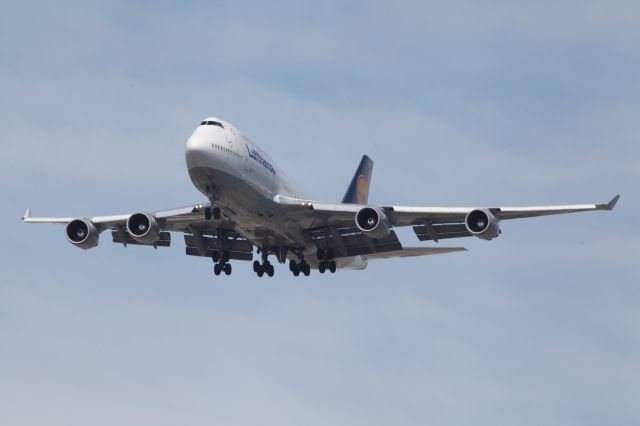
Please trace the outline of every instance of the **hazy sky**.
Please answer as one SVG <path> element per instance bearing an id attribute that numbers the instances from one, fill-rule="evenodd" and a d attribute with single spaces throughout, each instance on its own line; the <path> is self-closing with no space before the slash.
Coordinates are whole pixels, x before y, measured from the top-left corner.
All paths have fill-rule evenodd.
<path id="1" fill-rule="evenodd" d="M 636 1 L 336 2 L 3 2 L 0 17 L 0 190 L 4 243 L 0 247 L 0 422 L 4 425 L 410 425 L 636 425 L 640 423 L 640 270 L 638 217 L 640 172 L 640 7 Z M 503 223 L 503 235 L 490 243 L 473 239 L 439 243 L 469 247 L 468 253 L 372 263 L 366 271 L 294 278 L 281 266 L 273 279 L 256 279 L 249 263 L 235 262 L 232 277 L 213 277 L 211 260 L 186 256 L 179 234 L 170 249 L 115 246 L 105 232 L 98 248 L 84 252 L 65 242 L 62 226 L 24 225 L 18 220 L 27 206 L 36 214 L 74 216 L 150 211 L 203 201 L 188 179 L 183 155 L 184 143 L 201 119 L 214 114 L 233 123 L 268 152 L 314 198 L 339 201 L 363 152 L 375 160 L 370 202 L 424 205 L 482 206 L 601 202 L 620 192 L 623 198 L 615 211 Z M 410 232 L 402 232 L 404 246 L 421 245 Z"/>

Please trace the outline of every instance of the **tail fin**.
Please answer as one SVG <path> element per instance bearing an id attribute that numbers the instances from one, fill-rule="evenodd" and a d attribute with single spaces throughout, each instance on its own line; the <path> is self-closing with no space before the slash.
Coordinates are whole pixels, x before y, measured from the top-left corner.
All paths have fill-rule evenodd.
<path id="1" fill-rule="evenodd" d="M 364 204 L 368 204 L 368 197 L 373 165 L 373 161 L 368 156 L 364 155 L 357 169 L 345 194 L 342 201 L 343 203 Z"/>

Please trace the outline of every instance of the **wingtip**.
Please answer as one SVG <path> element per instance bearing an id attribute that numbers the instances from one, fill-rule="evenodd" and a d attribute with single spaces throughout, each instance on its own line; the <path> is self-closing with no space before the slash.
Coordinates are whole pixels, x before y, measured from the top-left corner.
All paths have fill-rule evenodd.
<path id="1" fill-rule="evenodd" d="M 31 217 L 31 212 L 30 208 L 27 208 L 25 211 L 24 216 L 23 214 L 22 220 L 23 220 L 27 219 Z"/>
<path id="2" fill-rule="evenodd" d="M 607 203 L 599 204 L 596 205 L 596 209 L 601 210 L 609 210 L 607 211 L 613 210 L 617 203 L 620 198 L 619 194 L 615 196 Z"/>
<path id="3" fill-rule="evenodd" d="M 613 210 L 615 206 L 620 198 L 620 194 L 618 194 L 610 200 L 606 205 L 606 209 L 609 210 Z"/>

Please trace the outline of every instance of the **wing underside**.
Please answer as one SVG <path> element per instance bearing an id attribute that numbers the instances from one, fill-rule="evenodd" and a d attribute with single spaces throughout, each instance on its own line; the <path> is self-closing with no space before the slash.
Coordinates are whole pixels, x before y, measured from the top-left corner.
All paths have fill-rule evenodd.
<path id="1" fill-rule="evenodd" d="M 458 247 L 433 249 L 429 248 L 403 248 L 393 228 L 384 238 L 371 238 L 355 227 L 355 214 L 365 206 L 354 204 L 337 204 L 275 196 L 274 209 L 287 218 L 288 226 L 297 226 L 306 240 L 298 242 L 300 247 L 314 246 L 319 250 L 331 250 L 336 258 L 362 255 L 371 258 L 380 258 L 445 253 L 464 250 Z M 93 224 L 99 232 L 111 230 L 113 242 L 125 245 L 151 245 L 155 247 L 168 247 L 171 243 L 171 232 L 180 232 L 184 234 L 187 255 L 213 257 L 216 252 L 226 251 L 231 259 L 252 260 L 255 241 L 249 241 L 241 235 L 238 224 L 227 218 L 212 221 L 205 213 L 211 206 L 207 203 L 151 213 L 161 226 L 160 238 L 152 244 L 143 244 L 127 233 L 126 223 L 130 215 L 100 216 L 85 219 Z M 384 212 L 390 223 L 390 228 L 410 226 L 420 241 L 435 241 L 472 236 L 465 223 L 466 216 L 475 208 L 448 208 L 372 206 Z M 612 210 L 620 197 L 616 196 L 609 203 L 576 205 L 529 207 L 503 207 L 485 208 L 499 221 L 513 219 L 597 210 Z M 28 208 L 23 218 L 27 223 L 49 223 L 66 224 L 75 219 L 68 217 L 32 217 Z"/>
<path id="2" fill-rule="evenodd" d="M 411 226 L 419 241 L 435 241 L 472 236 L 465 222 L 468 214 L 478 208 L 489 212 L 499 221 L 589 211 L 610 210 L 614 208 L 621 196 L 617 195 L 607 203 L 593 204 L 528 207 L 444 208 L 436 207 L 373 206 L 384 212 L 392 227 L 400 227 Z M 386 238 L 380 240 L 372 239 L 364 235 L 354 226 L 356 213 L 365 206 L 354 204 L 339 204 L 308 200 L 293 199 L 276 195 L 274 201 L 282 206 L 285 212 L 304 227 L 319 248 L 332 247 L 341 255 L 382 253 L 400 250 L 401 244 L 392 230 Z"/>

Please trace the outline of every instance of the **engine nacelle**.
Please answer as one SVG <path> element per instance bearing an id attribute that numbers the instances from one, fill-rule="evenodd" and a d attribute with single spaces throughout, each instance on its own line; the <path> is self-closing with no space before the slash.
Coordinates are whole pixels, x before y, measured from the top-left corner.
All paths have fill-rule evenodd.
<path id="1" fill-rule="evenodd" d="M 498 237 L 500 233 L 499 221 L 489 210 L 475 209 L 468 213 L 465 219 L 465 223 L 466 227 L 471 234 L 481 239 L 488 240 Z"/>
<path id="2" fill-rule="evenodd" d="M 87 219 L 74 219 L 66 225 L 66 237 L 68 241 L 77 247 L 86 250 L 97 246 L 99 241 L 99 232 L 93 223 Z"/>
<path id="3" fill-rule="evenodd" d="M 131 236 L 135 240 L 142 244 L 155 244 L 160 238 L 160 226 L 153 215 L 145 213 L 134 213 L 128 219 L 126 225 L 127 231 Z"/>
<path id="4" fill-rule="evenodd" d="M 358 211 L 355 218 L 356 225 L 359 230 L 363 232 L 363 234 L 370 238 L 376 239 L 383 238 L 389 235 L 391 226 L 389 221 L 382 209 L 375 207 L 364 207 Z"/>

